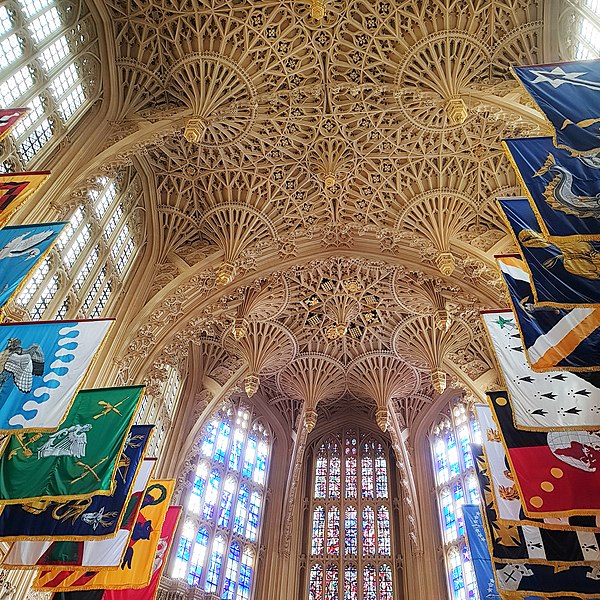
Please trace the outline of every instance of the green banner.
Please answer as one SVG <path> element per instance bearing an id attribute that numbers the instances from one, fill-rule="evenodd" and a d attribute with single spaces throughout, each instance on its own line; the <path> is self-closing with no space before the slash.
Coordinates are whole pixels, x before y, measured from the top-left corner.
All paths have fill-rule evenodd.
<path id="1" fill-rule="evenodd" d="M 55 432 L 30 432 L 12 435 L 0 459 L 0 503 L 19 503 L 36 499 L 40 500 L 57 499 L 61 500 L 80 499 L 96 495 L 111 495 L 114 485 L 114 479 L 134 416 L 143 391 L 143 386 L 130 386 L 79 391 L 66 418 Z"/>

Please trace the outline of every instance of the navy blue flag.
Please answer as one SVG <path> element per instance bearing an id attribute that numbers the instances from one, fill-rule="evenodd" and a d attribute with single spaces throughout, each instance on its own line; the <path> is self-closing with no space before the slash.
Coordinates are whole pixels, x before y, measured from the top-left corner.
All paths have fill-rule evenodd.
<path id="1" fill-rule="evenodd" d="M 541 233 L 534 213 L 526 198 L 505 198 L 498 201 L 510 227 L 514 240 L 527 264 L 530 276 L 535 305 L 563 308 L 573 308 L 579 306 L 593 306 L 600 303 L 600 242 L 577 240 L 575 236 L 547 239 Z"/>
<path id="2" fill-rule="evenodd" d="M 6 505 L 0 515 L 0 539 L 4 541 L 20 539 L 37 540 L 76 541 L 92 539 L 103 539 L 114 537 L 117 533 L 132 490 L 132 485 L 139 467 L 143 460 L 153 425 L 133 425 L 130 431 L 115 478 L 115 490 L 111 496 L 95 496 L 82 500 L 73 500 L 63 503 L 48 500 L 34 501 L 30 503 Z"/>
<path id="3" fill-rule="evenodd" d="M 462 508 L 468 544 L 476 579 L 480 600 L 487 600 L 500 599 L 496 587 L 491 559 L 485 535 L 485 525 L 478 505 L 463 505 Z"/>
<path id="4" fill-rule="evenodd" d="M 536 307 L 533 303 L 533 293 L 527 267 L 519 255 L 495 256 L 509 293 L 512 310 L 516 318 L 516 326 L 519 331 L 525 356 L 532 370 L 539 372 L 555 370 L 581 371 L 600 370 L 600 308 L 582 307 L 567 309 L 561 309 L 554 307 Z"/>
<path id="5" fill-rule="evenodd" d="M 522 184 L 526 190 L 542 232 L 546 236 L 566 236 L 577 235 L 581 239 L 600 240 L 600 157 L 573 157 L 566 151 L 554 146 L 550 137 L 538 137 L 536 138 L 514 139 L 505 140 L 503 144 Z"/>
<path id="6" fill-rule="evenodd" d="M 555 131 L 554 142 L 556 146 L 567 150 L 574 155 L 595 154 L 600 148 L 600 59 L 588 61 L 578 61 L 556 64 L 538 65 L 514 68 L 514 72 L 532 98 L 554 127 Z"/>

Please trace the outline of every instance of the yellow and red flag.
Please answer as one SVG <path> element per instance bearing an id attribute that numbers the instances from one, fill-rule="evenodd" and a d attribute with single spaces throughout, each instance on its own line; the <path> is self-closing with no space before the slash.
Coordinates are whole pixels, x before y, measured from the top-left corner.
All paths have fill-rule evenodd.
<path id="1" fill-rule="evenodd" d="M 19 209 L 32 193 L 36 191 L 42 183 L 46 180 L 50 173 L 49 171 L 39 171 L 37 172 L 28 172 L 0 174 L 0 226 L 4 225 L 16 211 Z"/>

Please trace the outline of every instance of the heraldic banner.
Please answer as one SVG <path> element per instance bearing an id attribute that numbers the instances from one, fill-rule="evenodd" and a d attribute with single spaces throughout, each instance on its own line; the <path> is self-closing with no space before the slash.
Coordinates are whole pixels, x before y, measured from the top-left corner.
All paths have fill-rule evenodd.
<path id="1" fill-rule="evenodd" d="M 13 108 L 9 109 L 0 109 L 0 141 L 2 141 L 8 134 L 12 128 L 23 116 L 29 112 L 29 109 L 25 108 Z"/>
<path id="2" fill-rule="evenodd" d="M 513 423 L 513 414 L 506 391 L 496 391 L 487 393 L 489 403 L 494 413 L 510 464 L 510 469 L 517 485 L 525 514 L 529 517 L 538 518 L 583 515 L 596 516 L 600 508 L 600 434 L 596 431 L 583 431 L 579 430 L 540 432 L 527 431 L 516 429 Z"/>
<path id="3" fill-rule="evenodd" d="M 0 432 L 55 430 L 62 422 L 81 384 L 83 378 L 113 321 L 109 318 L 100 320 L 62 321 L 0 324 Z"/>
<path id="4" fill-rule="evenodd" d="M 36 191 L 48 177 L 50 173 L 49 171 L 42 171 L 38 172 L 28 172 L 0 174 L 0 226 L 6 224 L 15 211 L 19 209 L 32 193 Z"/>
<path id="5" fill-rule="evenodd" d="M 7 503 L 22 503 L 24 499 L 51 499 L 60 500 L 79 499 L 95 495 L 110 495 L 114 489 L 113 483 L 129 430 L 144 388 L 140 386 L 84 390 L 78 393 L 63 423 L 57 431 L 50 433 L 18 433 L 12 436 L 0 459 L 0 501 Z"/>
<path id="6" fill-rule="evenodd" d="M 527 361 L 534 371 L 542 372 L 554 369 L 574 371 L 583 371 L 600 370 L 600 354 L 597 350 L 600 346 L 600 307 L 583 307 L 568 309 L 561 309 L 554 307 L 536 307 L 533 303 L 533 294 L 527 268 L 523 260 L 517 255 L 495 257 L 509 292 L 510 300 L 523 345 Z"/>
<path id="7" fill-rule="evenodd" d="M 525 260 L 530 276 L 535 305 L 562 308 L 574 308 L 580 306 L 594 306 L 600 303 L 600 242 L 579 240 L 575 236 L 555 237 L 550 240 L 545 238 L 540 232 L 535 215 L 527 199 L 523 198 L 498 199 L 499 205 L 508 222 L 513 238 Z"/>
<path id="8" fill-rule="evenodd" d="M 465 526 L 466 535 L 478 589 L 480 599 L 485 600 L 501 600 L 496 588 L 492 564 L 485 534 L 485 528 L 479 506 L 475 505 L 463 505 L 462 509 Z"/>
<path id="9" fill-rule="evenodd" d="M 596 565 L 600 559 L 600 533 L 591 531 L 546 529 L 543 525 L 529 525 L 498 520 L 490 490 L 489 472 L 481 445 L 472 445 L 472 451 L 475 463 L 489 534 L 489 547 L 493 558 L 515 562 L 525 562 L 529 564 L 552 564 L 560 568 L 578 565 Z"/>
<path id="10" fill-rule="evenodd" d="M 0 516 L 0 541 L 31 540 L 78 540 L 111 538 L 116 535 L 131 495 L 135 478 L 141 466 L 153 425 L 133 425 L 127 437 L 124 451 L 120 458 L 115 478 L 115 489 L 111 496 L 97 495 L 84 500 L 58 501 L 33 501 L 23 504 L 13 504 L 4 506 Z"/>
<path id="11" fill-rule="evenodd" d="M 92 539 L 84 541 L 17 541 L 12 543 L 2 562 L 2 566 L 6 568 L 33 568 L 49 565 L 62 569 L 67 565 L 71 567 L 83 567 L 100 569 L 117 569 L 120 565 L 126 549 L 147 487 L 155 465 L 155 459 L 145 459 L 135 477 L 132 494 L 122 514 L 117 535 L 109 539 Z M 65 571 L 67 577 L 72 572 Z"/>
<path id="12" fill-rule="evenodd" d="M 600 144 L 600 107 L 597 96 L 600 92 L 600 60 L 567 62 L 514 68 L 513 72 L 523 85 L 532 98 L 554 127 L 555 131 L 554 142 L 556 146 L 566 149 L 573 155 L 596 155 Z"/>
<path id="13" fill-rule="evenodd" d="M 26 226 L 6 227 L 0 230 L 0 307 L 4 306 L 19 289 L 27 277 L 38 265 L 52 246 L 64 227 L 66 223 L 50 223 Z"/>
<path id="14" fill-rule="evenodd" d="M 155 600 L 158 590 L 158 585 L 168 559 L 170 549 L 177 526 L 182 510 L 181 506 L 170 506 L 163 524 L 158 545 L 152 566 L 152 572 L 150 582 L 146 587 L 135 589 L 105 590 L 101 600 Z"/>
<path id="15" fill-rule="evenodd" d="M 503 143 L 523 186 L 527 191 L 531 206 L 537 218 L 537 222 L 544 236 L 576 236 L 580 239 L 600 240 L 600 207 L 597 198 L 600 193 L 600 160 L 594 157 L 571 157 L 569 153 L 554 146 L 551 137 L 507 139 Z"/>
<path id="16" fill-rule="evenodd" d="M 588 429 L 600 426 L 600 412 L 596 410 L 600 402 L 600 373 L 596 372 L 587 373 L 579 372 L 549 371 L 542 373 L 534 372 L 525 359 L 521 339 L 514 314 L 506 309 L 497 311 L 483 311 L 482 317 L 508 390 L 516 427 L 529 430 Z"/>
<path id="17" fill-rule="evenodd" d="M 485 465 L 476 470 L 486 469 L 489 482 L 483 482 L 479 477 L 479 482 L 483 497 L 487 498 L 488 492 L 499 521 L 504 521 L 511 525 L 517 524 L 538 526 L 553 529 L 571 530 L 575 529 L 600 532 L 600 513 L 596 516 L 573 516 L 560 518 L 528 519 L 523 512 L 518 490 L 515 484 L 513 475 L 508 467 L 508 461 L 503 443 L 491 410 L 489 406 L 477 404 L 475 408 L 478 421 L 482 432 L 483 446 L 485 453 Z M 489 484 L 489 490 L 485 489 Z"/>
<path id="18" fill-rule="evenodd" d="M 78 570 L 42 569 L 38 571 L 38 576 L 33 584 L 35 589 L 47 591 L 68 591 L 86 589 L 131 589 L 147 587 L 150 582 L 154 560 L 160 538 L 162 525 L 165 519 L 175 484 L 175 480 L 151 480 L 148 486 L 123 558 L 117 570 L 90 571 Z"/>

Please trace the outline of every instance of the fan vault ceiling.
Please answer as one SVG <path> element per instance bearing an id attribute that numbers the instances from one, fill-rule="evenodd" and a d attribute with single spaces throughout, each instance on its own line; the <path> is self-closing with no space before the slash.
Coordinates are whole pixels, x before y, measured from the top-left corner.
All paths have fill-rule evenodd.
<path id="1" fill-rule="evenodd" d="M 318 409 L 331 412 L 340 400 L 368 405 L 383 429 L 392 413 L 407 428 L 437 392 L 452 384 L 475 394 L 497 378 L 476 311 L 494 304 L 502 293 L 491 256 L 512 247 L 494 205 L 496 197 L 520 192 L 499 143 L 503 137 L 544 132 L 544 125 L 509 74 L 509 65 L 540 62 L 541 7 L 531 0 L 327 1 L 323 19 L 312 18 L 310 2 L 266 1 L 117 0 L 103 4 L 112 29 L 107 34 L 111 63 L 110 142 L 100 156 L 104 171 L 133 164 L 145 189 L 152 285 L 129 327 L 130 339 L 113 353 L 125 380 L 144 364 L 150 381 L 161 364 L 188 356 L 196 368 L 225 381 L 234 374 L 260 378 L 262 397 L 295 429 L 301 411 L 310 430 Z"/>

